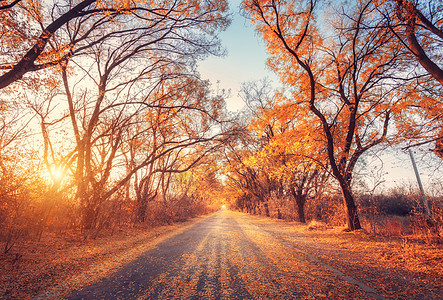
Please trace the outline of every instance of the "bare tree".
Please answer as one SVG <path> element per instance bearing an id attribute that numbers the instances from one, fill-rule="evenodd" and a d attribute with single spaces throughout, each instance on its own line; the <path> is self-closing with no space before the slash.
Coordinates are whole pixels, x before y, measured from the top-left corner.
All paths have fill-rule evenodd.
<path id="1" fill-rule="evenodd" d="M 1 21 L 2 49 L 0 53 L 0 69 L 5 71 L 0 76 L 0 90 L 19 80 L 26 74 L 57 65 L 75 56 L 86 54 L 98 44 L 115 36 L 126 36 L 134 32 L 146 31 L 153 36 L 152 40 L 159 39 L 163 35 L 168 35 L 177 40 L 189 38 L 192 34 L 190 28 L 199 27 L 208 34 L 198 34 L 199 39 L 194 41 L 197 45 L 204 46 L 209 53 L 213 53 L 219 50 L 217 39 L 210 37 L 216 30 L 226 28 L 228 22 L 225 16 L 227 5 L 223 0 L 202 2 L 198 7 L 193 7 L 181 1 L 165 1 L 155 2 L 135 1 L 105 2 L 93 0 L 84 0 L 77 3 L 67 0 L 55 3 L 51 6 L 43 1 L 29 2 L 24 0 L 4 5 L 0 11 L 2 16 Z"/>

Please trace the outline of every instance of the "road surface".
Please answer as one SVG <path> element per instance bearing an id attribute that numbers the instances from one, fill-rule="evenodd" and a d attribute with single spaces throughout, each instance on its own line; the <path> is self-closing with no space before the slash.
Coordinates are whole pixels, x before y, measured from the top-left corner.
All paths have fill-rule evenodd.
<path id="1" fill-rule="evenodd" d="M 378 290 L 350 274 L 345 273 L 319 259 L 314 255 L 303 250 L 297 245 L 297 241 L 292 242 L 254 224 L 248 216 L 226 210 L 222 210 L 177 235 L 158 244 L 156 248 L 146 252 L 136 260 L 117 271 L 113 275 L 80 290 L 73 291 L 68 299 L 244 299 L 382 299 L 382 295 Z"/>

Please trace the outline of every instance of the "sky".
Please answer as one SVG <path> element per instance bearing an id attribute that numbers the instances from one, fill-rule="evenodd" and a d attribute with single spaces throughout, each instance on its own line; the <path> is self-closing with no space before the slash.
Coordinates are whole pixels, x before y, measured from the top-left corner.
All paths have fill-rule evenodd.
<path id="1" fill-rule="evenodd" d="M 231 10 L 233 14 L 232 22 L 226 31 L 220 34 L 221 41 L 227 52 L 227 56 L 223 57 L 210 57 L 198 64 L 198 70 L 203 79 L 209 79 L 212 83 L 214 90 L 220 89 L 231 90 L 230 96 L 227 100 L 227 108 L 232 111 L 238 111 L 245 105 L 238 95 L 239 90 L 242 82 L 253 81 L 267 77 L 277 84 L 277 77 L 267 68 L 266 63 L 267 56 L 265 44 L 255 31 L 249 20 L 240 15 L 239 10 L 240 0 L 233 1 L 229 1 Z"/>
<path id="2" fill-rule="evenodd" d="M 220 34 L 220 38 L 227 51 L 226 57 L 210 57 L 198 64 L 198 69 L 203 79 L 209 79 L 214 90 L 219 90 L 223 89 L 231 91 L 230 96 L 226 101 L 228 110 L 236 112 L 245 106 L 238 93 L 242 82 L 258 80 L 269 77 L 277 88 L 280 80 L 266 65 L 267 55 L 265 44 L 261 37 L 256 33 L 252 24 L 239 13 L 240 0 L 229 1 L 231 10 L 233 14 L 232 22 L 226 31 Z M 392 149 L 378 154 L 379 158 L 372 156 L 367 158 L 367 165 L 363 174 L 368 174 L 369 187 L 372 180 L 370 173 L 375 169 L 383 165 L 383 179 L 385 183 L 379 187 L 412 186 L 417 188 L 417 182 L 409 155 L 406 151 L 398 149 Z M 426 168 L 425 164 L 431 164 L 428 156 L 421 160 L 419 151 L 415 154 L 421 178 L 426 189 L 430 190 L 435 187 L 435 178 L 443 178 L 442 172 L 436 172 L 430 168 Z M 434 146 L 428 144 L 428 149 Z"/>

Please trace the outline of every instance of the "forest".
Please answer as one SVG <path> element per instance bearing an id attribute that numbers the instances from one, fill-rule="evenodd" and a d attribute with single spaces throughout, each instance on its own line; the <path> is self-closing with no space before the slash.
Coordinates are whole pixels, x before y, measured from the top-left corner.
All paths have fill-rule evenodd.
<path id="1" fill-rule="evenodd" d="M 443 243 L 443 180 L 436 177 L 433 190 L 426 190 L 426 202 L 416 185 L 382 189 L 382 170 L 365 168 L 368 155 L 392 148 L 423 149 L 423 156 L 435 171 L 441 168 L 443 156 L 443 52 L 443 9 L 441 1 L 401 0 L 324 1 L 318 0 L 243 0 L 240 13 L 253 24 L 268 51 L 268 66 L 278 77 L 282 87 L 277 89 L 268 79 L 242 83 L 240 96 L 246 104 L 243 110 L 234 113 L 226 109 L 227 92 L 215 90 L 211 82 L 201 79 L 196 66 L 208 56 L 224 56 L 224 48 L 218 36 L 230 25 L 231 9 L 227 0 L 51 0 L 0 0 L 0 242 L 2 255 L 17 253 L 26 242 L 39 241 L 46 236 L 72 236 L 86 240 L 112 235 L 120 230 L 151 230 L 156 226 L 179 222 L 226 207 L 248 213 L 304 223 L 320 222 L 326 226 L 342 226 L 351 231 L 363 229 L 373 234 L 398 235 L 413 234 L 420 242 Z"/>

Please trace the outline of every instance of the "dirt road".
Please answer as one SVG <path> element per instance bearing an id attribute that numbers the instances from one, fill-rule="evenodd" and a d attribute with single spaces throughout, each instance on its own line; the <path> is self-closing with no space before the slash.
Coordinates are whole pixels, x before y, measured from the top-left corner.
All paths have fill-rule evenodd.
<path id="1" fill-rule="evenodd" d="M 252 217 L 226 210 L 222 210 L 179 234 L 160 243 L 156 247 L 116 272 L 111 276 L 82 289 L 72 292 L 69 299 L 258 299 L 370 299 L 397 298 L 438 299 L 443 289 L 430 291 L 418 281 L 414 283 L 413 275 L 385 269 L 378 264 L 366 261 L 364 257 L 345 255 L 335 247 L 270 225 L 262 224 Z M 412 294 L 407 292 L 408 288 L 423 289 L 424 293 Z"/>

